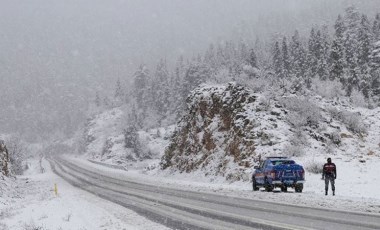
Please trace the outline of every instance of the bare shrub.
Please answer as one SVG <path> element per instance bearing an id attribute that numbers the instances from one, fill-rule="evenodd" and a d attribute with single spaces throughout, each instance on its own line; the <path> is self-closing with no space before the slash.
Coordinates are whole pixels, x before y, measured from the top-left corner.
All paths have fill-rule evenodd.
<path id="1" fill-rule="evenodd" d="M 336 145 L 340 145 L 341 141 L 341 136 L 339 132 L 333 132 L 331 135 L 331 139 L 332 143 Z"/>
<path id="2" fill-rule="evenodd" d="M 283 155 L 291 157 L 294 157 L 303 156 L 305 153 L 304 147 L 301 145 L 294 145 L 288 144 L 290 145 L 286 145 L 283 151 Z"/>
<path id="3" fill-rule="evenodd" d="M 341 111 L 336 108 L 332 107 L 330 107 L 327 109 L 331 116 L 333 118 L 340 121 L 346 125 L 347 129 L 354 133 L 359 134 L 366 133 L 367 129 L 361 118 L 361 116 L 359 113 L 355 113 L 346 111 Z"/>
<path id="4" fill-rule="evenodd" d="M 282 98 L 281 102 L 283 106 L 284 107 L 289 110 L 288 122 L 295 126 L 296 127 L 306 126 L 313 127 L 318 127 L 319 121 L 320 123 L 321 117 L 320 109 L 316 104 L 312 103 L 306 98 L 293 97 L 290 97 L 286 98 Z"/>
<path id="5" fill-rule="evenodd" d="M 354 89 L 351 94 L 350 99 L 350 100 L 354 105 L 358 107 L 362 107 L 364 108 L 368 107 L 365 97 L 359 90 L 355 89 Z"/>
<path id="6" fill-rule="evenodd" d="M 342 121 L 347 127 L 351 132 L 358 134 L 366 133 L 367 131 L 367 129 L 362 121 L 361 116 L 361 115 L 357 113 L 347 112 L 343 112 L 342 115 Z"/>
<path id="7" fill-rule="evenodd" d="M 343 116 L 341 111 L 335 107 L 331 106 L 326 108 L 328 109 L 327 110 L 333 119 L 340 120 L 342 120 L 342 116 Z"/>
<path id="8" fill-rule="evenodd" d="M 24 223 L 23 228 L 23 230 L 47 230 L 44 226 L 40 226 L 36 225 L 32 220 L 30 223 Z"/>
<path id="9" fill-rule="evenodd" d="M 328 99 L 339 98 L 345 94 L 342 84 L 338 81 L 324 81 L 317 78 L 316 77 L 313 81 L 312 85 L 313 87 L 313 91 L 314 91 L 321 96 Z"/>
<path id="10" fill-rule="evenodd" d="M 69 212 L 65 217 L 61 218 L 65 221 L 68 222 L 70 222 L 70 220 L 72 216 L 71 212 L 70 214 Z"/>
<path id="11" fill-rule="evenodd" d="M 313 160 L 311 161 L 310 161 L 305 164 L 305 168 L 308 172 L 316 174 L 322 174 L 323 170 L 323 167 L 324 163 L 322 162 L 317 161 Z"/>

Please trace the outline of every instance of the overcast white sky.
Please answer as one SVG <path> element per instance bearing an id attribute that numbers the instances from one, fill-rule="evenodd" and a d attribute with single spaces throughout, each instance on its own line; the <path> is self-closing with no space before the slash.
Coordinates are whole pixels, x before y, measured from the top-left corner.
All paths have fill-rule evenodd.
<path id="1" fill-rule="evenodd" d="M 253 39 L 257 36 L 265 40 L 269 35 L 291 33 L 297 28 L 304 34 L 308 34 L 312 24 L 331 24 L 339 13 L 352 2 L 363 12 L 373 16 L 375 12 L 380 12 L 379 0 L 202 0 L 0 0 L 0 102 L 12 102 L 16 107 L 23 103 L 28 103 L 33 107 L 32 95 L 43 94 L 59 97 L 62 93 L 75 95 L 76 99 L 82 91 L 83 101 L 97 88 L 112 88 L 117 77 L 128 78 L 142 62 L 152 66 L 162 57 L 170 62 L 176 59 L 180 53 L 188 57 L 204 49 L 212 42 L 239 38 L 240 34 Z"/>

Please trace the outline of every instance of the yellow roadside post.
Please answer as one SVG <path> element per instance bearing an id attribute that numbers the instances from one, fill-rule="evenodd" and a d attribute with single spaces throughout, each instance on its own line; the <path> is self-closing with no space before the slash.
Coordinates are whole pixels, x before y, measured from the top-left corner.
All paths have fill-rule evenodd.
<path id="1" fill-rule="evenodd" d="M 57 184 L 55 182 L 54 186 L 54 190 L 56 197 L 58 194 Z"/>

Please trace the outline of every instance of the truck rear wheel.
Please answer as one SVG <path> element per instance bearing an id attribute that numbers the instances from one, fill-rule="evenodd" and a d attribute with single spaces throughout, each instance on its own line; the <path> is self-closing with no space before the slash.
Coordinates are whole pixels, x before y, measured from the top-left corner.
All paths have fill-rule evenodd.
<path id="1" fill-rule="evenodd" d="M 303 184 L 299 184 L 295 186 L 295 192 L 300 193 L 302 193 L 303 188 Z"/>
<path id="2" fill-rule="evenodd" d="M 266 179 L 265 182 L 265 190 L 268 192 L 272 192 L 273 190 L 273 185 L 269 184 L 269 183 Z"/>

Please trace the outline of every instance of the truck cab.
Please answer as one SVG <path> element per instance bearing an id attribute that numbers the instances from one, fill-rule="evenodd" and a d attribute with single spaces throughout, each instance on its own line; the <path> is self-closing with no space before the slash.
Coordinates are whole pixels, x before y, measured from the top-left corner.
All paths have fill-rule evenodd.
<path id="1" fill-rule="evenodd" d="M 259 166 L 256 166 L 254 172 L 252 176 L 252 180 L 253 190 L 255 191 L 259 190 L 259 187 L 264 187 L 266 191 L 271 192 L 275 187 L 280 187 L 282 192 L 286 192 L 289 187 L 294 188 L 296 192 L 302 192 L 305 181 L 305 172 L 302 166 L 298 164 L 293 160 L 286 157 L 267 157 L 265 160 L 260 162 Z"/>

